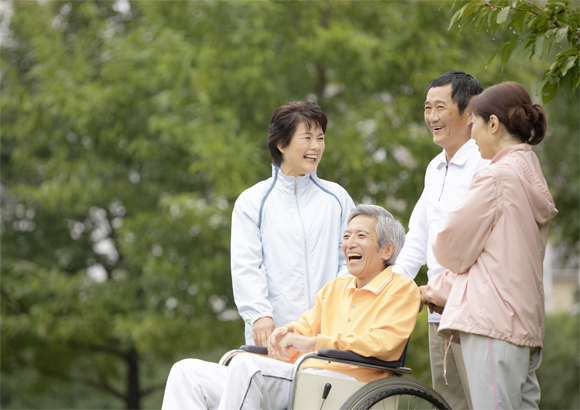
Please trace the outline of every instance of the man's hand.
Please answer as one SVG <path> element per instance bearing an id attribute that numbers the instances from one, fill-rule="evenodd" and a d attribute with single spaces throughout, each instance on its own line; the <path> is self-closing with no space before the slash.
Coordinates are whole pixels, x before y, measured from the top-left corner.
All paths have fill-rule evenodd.
<path id="1" fill-rule="evenodd" d="M 256 346 L 266 346 L 268 339 L 274 330 L 275 326 L 273 319 L 270 317 L 262 317 L 254 322 L 253 327 L 253 336 L 254 342 Z"/>
<path id="2" fill-rule="evenodd" d="M 291 325 L 284 329 L 277 329 L 272 333 L 268 339 L 267 345 L 268 351 L 268 356 L 273 359 L 279 360 L 278 355 L 279 351 L 278 348 L 280 343 L 285 336 L 289 333 L 293 333 L 295 328 Z"/>
<path id="3" fill-rule="evenodd" d="M 439 314 L 443 314 L 444 308 L 444 307 L 436 305 L 432 303 L 428 303 L 428 306 L 431 314 L 432 313 L 434 312 Z"/>
<path id="4" fill-rule="evenodd" d="M 312 351 L 316 348 L 317 337 L 309 337 L 297 334 L 293 332 L 289 332 L 281 341 L 278 346 L 278 350 L 281 357 L 289 362 L 290 358 L 289 350 L 293 350 L 305 352 Z"/>

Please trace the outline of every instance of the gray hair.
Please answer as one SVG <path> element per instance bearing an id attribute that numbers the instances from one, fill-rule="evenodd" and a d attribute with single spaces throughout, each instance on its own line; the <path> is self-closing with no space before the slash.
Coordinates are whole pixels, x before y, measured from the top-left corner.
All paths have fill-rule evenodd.
<path id="1" fill-rule="evenodd" d="M 348 218 L 348 223 L 357 216 L 362 215 L 376 218 L 375 229 L 377 237 L 378 246 L 381 247 L 387 244 L 391 244 L 396 248 L 392 255 L 385 263 L 385 267 L 393 266 L 399 254 L 403 247 L 405 240 L 405 232 L 404 228 L 400 222 L 394 218 L 390 212 L 380 206 L 360 204 L 352 210 Z"/>

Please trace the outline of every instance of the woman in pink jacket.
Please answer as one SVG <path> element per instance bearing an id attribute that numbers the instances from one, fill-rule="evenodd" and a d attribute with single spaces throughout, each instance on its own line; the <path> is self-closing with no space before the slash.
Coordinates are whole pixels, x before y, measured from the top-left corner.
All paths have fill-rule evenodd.
<path id="1" fill-rule="evenodd" d="M 548 223 L 557 213 L 537 158 L 531 147 L 541 142 L 545 135 L 546 121 L 541 105 L 533 104 L 527 91 L 519 84 L 507 82 L 490 87 L 471 101 L 472 123 L 472 137 L 476 142 L 483 158 L 492 160 L 489 166 L 476 173 L 469 189 L 459 206 L 449 215 L 444 228 L 433 243 L 434 254 L 439 262 L 450 270 L 435 277 L 422 290 L 424 302 L 444 307 L 439 330 L 452 342 L 461 343 L 474 409 L 538 409 L 540 389 L 535 373 L 541 362 L 544 331 L 544 299 L 542 266 L 548 234 Z"/>

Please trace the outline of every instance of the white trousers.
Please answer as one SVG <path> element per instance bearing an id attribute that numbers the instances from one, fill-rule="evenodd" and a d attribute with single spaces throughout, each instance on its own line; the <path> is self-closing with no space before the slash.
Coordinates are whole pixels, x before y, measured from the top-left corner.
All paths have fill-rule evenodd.
<path id="1" fill-rule="evenodd" d="M 471 393 L 471 397 L 474 410 L 504 409 L 538 409 L 540 398 L 540 388 L 535 372 L 541 364 L 542 358 L 541 349 L 519 346 L 500 340 L 469 333 L 461 332 L 460 335 L 462 351 Z"/>
<path id="2" fill-rule="evenodd" d="M 195 359 L 186 359 L 174 364 L 170 372 L 167 382 L 162 406 L 162 410 L 203 410 L 212 409 L 229 410 L 284 409 L 288 406 L 294 367 L 290 364 L 251 354 L 244 353 L 236 356 L 232 359 L 228 367 Z"/>

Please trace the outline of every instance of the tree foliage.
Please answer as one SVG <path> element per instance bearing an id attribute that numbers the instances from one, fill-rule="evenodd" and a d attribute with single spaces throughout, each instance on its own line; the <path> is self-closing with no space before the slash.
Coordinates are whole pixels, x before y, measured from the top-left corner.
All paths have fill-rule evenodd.
<path id="1" fill-rule="evenodd" d="M 542 1 L 518 0 L 498 0 L 496 1 L 469 1 L 455 12 L 451 20 L 449 29 L 459 23 L 459 27 L 473 26 L 479 30 L 487 26 L 494 32 L 498 31 L 513 32 L 512 36 L 498 47 L 491 57 L 490 61 L 501 52 L 501 60 L 502 70 L 513 55 L 522 58 L 531 58 L 535 56 L 541 59 L 549 56 L 549 66 L 542 78 L 542 97 L 545 104 L 553 99 L 560 87 L 571 87 L 574 92 L 580 84 L 580 4 L 573 0 L 558 1 L 554 0 Z M 555 46 L 565 50 L 553 52 Z"/>
<path id="2" fill-rule="evenodd" d="M 10 32 L 1 45 L 1 192 L 2 275 L 0 282 L 2 385 L 0 400 L 3 408 L 87 406 L 89 388 L 101 391 L 92 408 L 158 408 L 162 388 L 172 362 L 188 356 L 209 355 L 243 343 L 243 325 L 233 303 L 229 265 L 230 217 L 234 201 L 243 190 L 271 175 L 265 138 L 271 113 L 288 99 L 315 98 L 329 116 L 325 153 L 318 174 L 345 187 L 356 202 L 380 203 L 406 223 L 420 194 L 426 165 L 439 152 L 423 122 L 422 108 L 428 84 L 434 77 L 457 67 L 475 75 L 487 86 L 510 78 L 532 88 L 542 75 L 534 68 L 486 66 L 487 57 L 497 46 L 491 34 L 465 30 L 466 36 L 445 30 L 452 13 L 432 2 L 136 2 L 86 0 L 70 2 L 15 1 L 11 4 Z M 569 190 L 551 181 L 574 179 L 571 152 L 549 152 L 546 161 L 558 154 L 559 165 L 545 174 L 558 202 Z M 562 103 L 561 141 L 578 145 L 570 108 Z M 67 392 L 56 398 L 57 379 L 74 386 L 81 398 L 75 399 Z M 573 214 L 558 206 L 564 218 L 554 223 L 570 227 Z M 578 210 L 577 198 L 568 197 L 566 208 Z M 561 229 L 562 241 L 571 233 Z"/>

